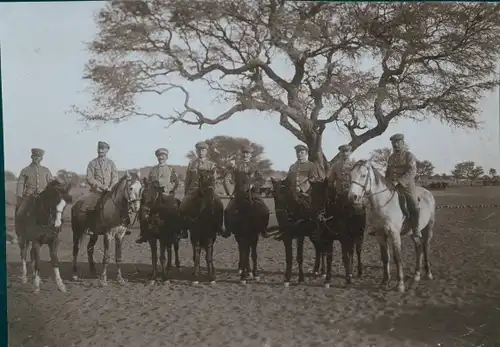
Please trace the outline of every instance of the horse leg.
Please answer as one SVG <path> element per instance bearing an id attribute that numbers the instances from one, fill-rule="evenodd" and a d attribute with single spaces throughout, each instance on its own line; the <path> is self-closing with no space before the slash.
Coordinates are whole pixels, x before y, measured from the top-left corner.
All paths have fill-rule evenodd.
<path id="1" fill-rule="evenodd" d="M 325 252 L 322 252 L 322 263 L 324 263 L 324 259 L 326 255 L 326 272 L 324 282 L 324 287 L 329 289 L 332 276 L 333 251 L 333 240 L 329 240 L 325 248 Z"/>
<path id="2" fill-rule="evenodd" d="M 117 275 L 116 279 L 119 284 L 123 284 L 126 282 L 123 278 L 121 269 L 122 257 L 122 250 L 123 240 L 125 236 L 127 231 L 126 228 L 123 228 L 123 231 L 121 231 L 115 235 L 115 260 L 117 268 Z"/>
<path id="3" fill-rule="evenodd" d="M 110 242 L 109 231 L 106 231 L 103 236 L 103 243 L 104 249 L 102 261 L 103 262 L 103 266 L 99 281 L 101 286 L 106 286 L 107 284 L 107 269 L 109 262 L 109 254 Z"/>
<path id="4" fill-rule="evenodd" d="M 157 250 L 157 241 L 155 238 L 151 238 L 149 241 L 151 251 L 152 271 L 150 275 L 149 282 L 151 285 L 155 284 L 157 268 L 158 257 Z"/>
<path id="5" fill-rule="evenodd" d="M 401 238 L 399 233 L 396 233 L 393 237 L 393 254 L 394 260 L 397 270 L 397 289 L 400 293 L 405 291 L 404 276 L 403 269 L 403 265 L 401 253 Z"/>
<path id="6" fill-rule="evenodd" d="M 214 245 L 215 239 L 208 240 L 208 244 L 206 248 L 206 260 L 208 273 L 209 281 L 212 285 L 216 283 L 216 278 L 214 264 L 213 259 Z"/>
<path id="7" fill-rule="evenodd" d="M 380 235 L 380 233 L 375 233 L 376 236 L 379 243 L 379 246 L 381 254 L 381 258 L 383 265 L 383 278 L 380 285 L 384 286 L 388 287 L 388 286 L 390 279 L 390 261 L 388 243 L 388 239 L 386 235 Z"/>
<path id="8" fill-rule="evenodd" d="M 434 220 L 431 220 L 423 231 L 423 250 L 425 269 L 426 273 L 425 278 L 429 280 L 433 279 L 429 258 L 430 244 L 433 234 Z"/>
<path id="9" fill-rule="evenodd" d="M 313 243 L 315 250 L 315 260 L 313 270 L 313 274 L 314 276 L 318 276 L 320 275 L 319 270 L 320 270 L 321 254 L 319 247 L 316 242 L 313 242 Z"/>
<path id="10" fill-rule="evenodd" d="M 23 284 L 25 284 L 28 282 L 27 271 L 27 250 L 29 246 L 29 241 L 26 241 L 22 234 L 19 238 L 20 255 L 21 257 L 22 264 L 21 275 L 20 277 Z M 33 262 L 33 257 L 32 260 Z"/>
<path id="11" fill-rule="evenodd" d="M 248 272 L 247 261 L 249 256 L 247 248 L 248 244 L 247 239 L 244 237 L 239 237 L 239 260 L 240 280 L 241 284 L 246 284 L 246 281 L 248 276 Z"/>
<path id="12" fill-rule="evenodd" d="M 412 237 L 413 242 L 414 244 L 416 256 L 416 261 L 414 274 L 413 279 L 414 285 L 418 284 L 418 283 L 421 279 L 421 268 L 422 264 L 423 252 L 422 242 L 420 239 Z"/>
<path id="13" fill-rule="evenodd" d="M 179 237 L 178 239 L 177 235 L 173 241 L 173 244 L 175 260 L 175 266 L 178 271 L 180 268 L 179 248 Z"/>
<path id="14" fill-rule="evenodd" d="M 252 274 L 254 278 L 254 280 L 258 281 L 259 280 L 258 269 L 258 258 L 257 253 L 258 239 L 258 235 L 255 240 L 253 242 L 251 246 L 252 267 Z"/>
<path id="15" fill-rule="evenodd" d="M 194 268 L 193 275 L 195 278 L 193 282 L 193 284 L 197 284 L 199 283 L 198 276 L 199 278 L 200 266 L 200 262 L 201 246 L 199 240 L 192 240 L 193 256 L 193 262 Z"/>
<path id="16" fill-rule="evenodd" d="M 168 283 L 168 272 L 171 268 L 171 251 L 170 246 L 171 246 L 167 240 L 163 235 L 160 239 L 160 256 L 161 272 L 162 280 L 164 283 Z M 168 256 L 168 263 L 170 264 L 166 264 L 167 259 L 165 255 L 166 251 L 166 247 L 167 248 Z"/>
<path id="17" fill-rule="evenodd" d="M 342 238 L 341 242 L 342 256 L 343 263 L 345 271 L 345 276 L 346 284 L 351 284 L 352 282 L 352 266 L 353 248 L 354 246 L 348 236 L 347 238 Z"/>
<path id="18" fill-rule="evenodd" d="M 79 250 L 81 246 L 81 243 L 83 239 L 83 230 L 81 233 L 80 230 L 76 230 L 74 231 L 73 232 L 73 252 L 72 273 L 73 271 L 72 280 L 77 281 L 79 277 L 78 274 L 78 260 Z"/>
<path id="19" fill-rule="evenodd" d="M 285 248 L 286 260 L 285 278 L 284 283 L 284 287 L 288 287 L 290 283 L 292 273 L 293 251 L 292 242 L 292 238 L 287 235 L 284 235 L 283 240 Z"/>
<path id="20" fill-rule="evenodd" d="M 31 253 L 34 265 L 33 278 L 34 292 L 37 293 L 40 291 L 40 285 L 41 281 L 40 274 L 40 250 L 41 246 L 39 242 L 37 241 L 32 241 L 32 244 Z"/>
<path id="21" fill-rule="evenodd" d="M 57 285 L 58 289 L 62 292 L 66 292 L 66 288 L 61 278 L 60 274 L 58 254 L 59 240 L 58 235 L 54 236 L 52 242 L 49 243 L 49 250 L 52 268 L 53 268 L 54 275 L 54 279 Z"/>
<path id="22" fill-rule="evenodd" d="M 361 230 L 361 234 L 356 237 L 355 241 L 355 245 L 357 257 L 357 261 L 358 277 L 362 277 L 363 273 L 363 266 L 361 256 L 364 236 Z"/>
<path id="23" fill-rule="evenodd" d="M 305 237 L 298 237 L 297 240 L 297 252 L 298 274 L 298 283 L 300 284 L 305 282 L 305 279 L 303 267 L 303 259 L 304 245 Z"/>
<path id="24" fill-rule="evenodd" d="M 90 236 L 87 246 L 87 253 L 89 266 L 90 272 L 92 276 L 97 276 L 97 273 L 93 256 L 94 252 L 95 246 L 98 240 L 98 235 L 94 232 L 95 233 Z"/>
<path id="25" fill-rule="evenodd" d="M 166 258 L 167 264 L 166 266 L 168 271 L 171 271 L 173 266 L 172 265 L 172 246 L 175 241 L 173 240 L 177 238 L 177 235 L 173 234 L 174 235 L 168 235 L 166 236 L 164 241 L 163 242 L 166 249 L 167 255 L 167 260 Z"/>

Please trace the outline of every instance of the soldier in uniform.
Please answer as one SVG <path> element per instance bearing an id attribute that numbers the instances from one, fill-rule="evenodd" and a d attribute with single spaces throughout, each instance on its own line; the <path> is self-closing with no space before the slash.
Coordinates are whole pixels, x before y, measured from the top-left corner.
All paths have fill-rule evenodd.
<path id="1" fill-rule="evenodd" d="M 393 153 L 389 156 L 385 177 L 391 182 L 394 187 L 403 193 L 406 198 L 409 215 L 410 230 L 411 229 L 414 237 L 422 238 L 422 235 L 418 227 L 419 214 L 418 199 L 416 189 L 416 184 L 415 180 L 416 174 L 416 157 L 408 150 L 406 148 L 403 134 L 393 134 L 390 139 L 393 149 Z"/>
<path id="2" fill-rule="evenodd" d="M 161 199 L 164 201 L 169 195 L 174 197 L 179 184 L 179 178 L 174 168 L 168 165 L 167 162 L 169 151 L 164 148 L 160 148 L 155 151 L 155 155 L 158 161 L 158 165 L 154 166 L 149 173 L 148 180 L 149 184 L 158 190 L 158 196 L 154 199 Z M 141 233 L 139 238 L 134 242 L 139 243 L 147 242 L 147 238 L 141 228 Z M 182 237 L 187 237 L 187 233 L 184 232 Z"/>
<path id="3" fill-rule="evenodd" d="M 295 190 L 298 194 L 298 199 L 297 203 L 304 209 L 309 209 L 310 205 L 311 181 L 316 181 L 319 177 L 319 173 L 316 165 L 308 160 L 308 148 L 302 144 L 295 146 L 297 161 L 290 166 L 287 176 L 287 180 L 291 183 L 291 188 Z"/>
<path id="4" fill-rule="evenodd" d="M 195 146 L 197 158 L 191 161 L 188 166 L 185 179 L 185 194 L 179 208 L 181 213 L 185 218 L 186 228 L 189 229 L 189 214 L 191 210 L 192 202 L 198 195 L 199 181 L 198 174 L 200 170 L 213 171 L 215 176 L 216 164 L 207 159 L 208 149 L 208 144 L 204 142 L 198 142 Z M 221 211 L 219 218 L 223 221 L 223 205 L 221 200 L 215 193 L 215 203 L 217 206 L 217 210 Z M 222 235 L 222 229 L 218 232 Z"/>
<path id="5" fill-rule="evenodd" d="M 86 211 L 95 211 L 96 206 L 103 193 L 110 190 L 118 181 L 118 174 L 115 163 L 106 156 L 110 148 L 109 144 L 99 140 L 97 147 L 98 156 L 89 162 L 87 169 L 86 178 L 91 190 L 88 195 L 84 197 L 84 201 L 81 208 Z"/>
<path id="6" fill-rule="evenodd" d="M 254 186 L 249 189 L 256 189 L 258 192 L 259 187 L 263 185 L 264 179 L 262 174 L 255 163 L 251 162 L 253 151 L 253 147 L 249 146 L 243 146 L 241 150 L 242 154 L 242 160 L 236 163 L 234 166 L 230 167 L 232 179 L 235 185 L 235 188 L 233 194 L 229 194 L 229 190 L 227 184 L 227 180 L 223 181 L 225 192 L 226 190 L 227 195 L 234 195 L 234 192 L 239 191 L 245 188 L 240 186 L 244 182 L 248 182 Z M 259 194 L 252 195 L 253 203 L 258 205 L 259 211 L 264 215 L 269 214 L 269 209 Z M 227 220 L 227 216 L 231 216 L 237 213 L 237 205 L 233 197 L 228 204 L 225 210 L 225 217 Z"/>
<path id="7" fill-rule="evenodd" d="M 45 189 L 49 182 L 54 179 L 49 169 L 46 167 L 40 165 L 44 154 L 44 150 L 37 148 L 33 148 L 31 151 L 31 158 L 32 160 L 31 164 L 23 169 L 20 174 L 17 182 L 16 195 L 17 199 L 16 210 L 16 221 L 26 216 L 27 210 L 34 198 Z"/>

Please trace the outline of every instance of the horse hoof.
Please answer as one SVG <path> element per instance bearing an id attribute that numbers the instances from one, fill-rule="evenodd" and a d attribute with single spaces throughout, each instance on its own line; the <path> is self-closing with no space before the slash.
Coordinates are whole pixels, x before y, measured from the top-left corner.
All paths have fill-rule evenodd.
<path id="1" fill-rule="evenodd" d="M 79 277 L 77 275 L 73 275 L 72 278 L 73 281 L 78 281 L 79 279 Z"/>
<path id="2" fill-rule="evenodd" d="M 240 268 L 238 271 L 238 275 L 241 275 L 242 274 L 242 270 Z"/>
<path id="3" fill-rule="evenodd" d="M 247 277 L 249 281 L 250 280 L 253 280 L 254 278 L 253 274 L 249 273 Z"/>
<path id="4" fill-rule="evenodd" d="M 26 277 L 21 277 L 21 281 L 23 285 L 24 284 L 28 283 L 28 278 Z"/>
<path id="5" fill-rule="evenodd" d="M 156 281 L 154 280 L 149 280 L 148 285 L 152 286 L 156 284 Z"/>
<path id="6" fill-rule="evenodd" d="M 324 279 L 326 278 L 326 274 L 322 274 L 321 276 L 323 280 Z"/>
<path id="7" fill-rule="evenodd" d="M 256 281 L 260 281 L 260 277 L 259 276 L 255 276 L 254 279 Z"/>
<path id="8" fill-rule="evenodd" d="M 39 294 L 40 292 L 40 288 L 34 288 L 33 291 L 34 294 Z"/>
<path id="9" fill-rule="evenodd" d="M 325 289 L 329 289 L 330 287 L 330 283 L 324 283 L 324 287 Z"/>
<path id="10" fill-rule="evenodd" d="M 429 280 L 433 280 L 433 276 L 432 273 L 427 273 L 426 275 L 426 279 Z"/>
<path id="11" fill-rule="evenodd" d="M 166 279 L 164 279 L 163 281 L 162 279 L 162 284 L 165 285 L 166 285 L 170 284 L 170 280 Z"/>
<path id="12" fill-rule="evenodd" d="M 102 288 L 103 287 L 107 286 L 107 281 L 105 280 L 99 280 L 99 284 Z"/>
<path id="13" fill-rule="evenodd" d="M 284 287 L 289 287 L 290 286 L 290 282 L 284 282 Z"/>
<path id="14" fill-rule="evenodd" d="M 216 283 L 215 279 L 214 281 L 213 279 L 211 282 L 210 280 L 210 285 L 215 285 Z"/>
<path id="15" fill-rule="evenodd" d="M 416 274 L 413 279 L 413 282 L 417 283 L 420 282 L 421 278 L 420 274 L 416 275 L 418 274 Z"/>
<path id="16" fill-rule="evenodd" d="M 122 277 L 118 277 L 120 278 L 117 278 L 117 283 L 121 285 L 125 283 L 125 281 Z"/>
<path id="17" fill-rule="evenodd" d="M 194 281 L 193 280 L 192 285 L 198 285 L 199 283 L 199 281 Z"/>
<path id="18" fill-rule="evenodd" d="M 403 284 L 399 284 L 397 287 L 397 291 L 401 293 L 404 293 L 405 291 L 405 285 Z"/>
<path id="19" fill-rule="evenodd" d="M 247 281 L 246 280 L 242 280 L 241 279 L 240 284 L 245 285 L 247 284 Z"/>
<path id="20" fill-rule="evenodd" d="M 58 288 L 61 292 L 66 293 L 67 291 L 66 287 L 62 284 L 57 286 L 59 287 Z"/>

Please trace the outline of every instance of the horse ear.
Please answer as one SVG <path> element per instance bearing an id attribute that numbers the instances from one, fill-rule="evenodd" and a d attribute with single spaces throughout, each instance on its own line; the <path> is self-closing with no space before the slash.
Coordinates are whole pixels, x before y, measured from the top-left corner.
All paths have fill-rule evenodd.
<path id="1" fill-rule="evenodd" d="M 141 172 L 139 169 L 137 172 L 137 178 L 140 179 L 141 177 Z"/>
<path id="2" fill-rule="evenodd" d="M 130 179 L 130 174 L 128 170 L 126 170 L 125 175 L 127 178 L 128 179 Z"/>

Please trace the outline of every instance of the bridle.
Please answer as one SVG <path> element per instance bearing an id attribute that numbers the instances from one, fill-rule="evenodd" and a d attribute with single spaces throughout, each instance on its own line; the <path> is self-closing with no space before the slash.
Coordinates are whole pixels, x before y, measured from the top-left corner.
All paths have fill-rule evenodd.
<path id="1" fill-rule="evenodd" d="M 378 192 L 368 194 L 367 187 L 370 183 L 371 185 L 371 175 L 367 174 L 366 180 L 363 184 L 355 180 L 352 180 L 351 176 L 350 178 L 350 184 L 359 186 L 362 190 L 362 194 L 361 199 L 368 199 L 376 195 L 387 191 L 391 191 L 390 187 L 388 186 L 384 189 Z M 365 166 L 365 164 L 359 165 L 360 166 L 364 166 L 367 168 L 368 172 L 373 171 L 373 168 L 369 166 Z M 395 194 L 394 190 L 393 193 Z"/>
<path id="2" fill-rule="evenodd" d="M 130 183 L 131 179 L 125 178 L 125 194 L 127 206 L 127 212 L 130 216 L 130 212 L 134 213 L 134 217 L 132 222 L 128 225 L 133 225 L 136 221 L 138 217 L 140 211 L 140 207 L 136 212 L 131 211 L 131 206 L 138 201 L 140 202 L 144 188 L 141 186 L 139 193 L 137 197 L 133 199 L 131 197 L 130 191 L 129 191 L 132 186 Z M 117 209 L 120 209 L 119 204 L 117 204 L 115 200 L 115 196 L 116 190 L 114 192 L 113 190 L 109 192 L 110 196 L 109 197 L 113 204 Z M 137 182 L 140 184 L 139 180 Z"/>

